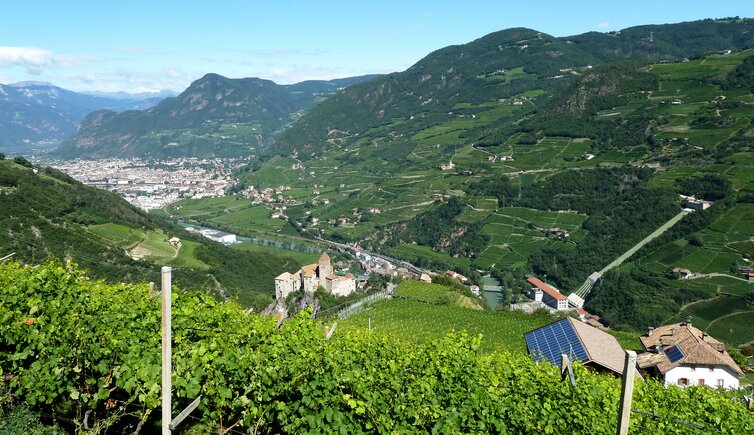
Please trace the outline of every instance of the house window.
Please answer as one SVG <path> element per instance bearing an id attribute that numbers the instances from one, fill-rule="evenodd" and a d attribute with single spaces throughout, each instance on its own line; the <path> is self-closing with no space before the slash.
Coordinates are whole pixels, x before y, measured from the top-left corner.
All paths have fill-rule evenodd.
<path id="1" fill-rule="evenodd" d="M 724 379 L 717 379 L 717 386 L 720 387 L 724 387 Z"/>
<path id="2" fill-rule="evenodd" d="M 687 378 L 680 378 L 677 380 L 677 384 L 680 386 L 688 386 L 689 384 L 689 379 Z"/>
<path id="3" fill-rule="evenodd" d="M 698 385 L 701 386 L 705 385 L 705 380 L 703 379 L 699 379 L 698 381 Z"/>

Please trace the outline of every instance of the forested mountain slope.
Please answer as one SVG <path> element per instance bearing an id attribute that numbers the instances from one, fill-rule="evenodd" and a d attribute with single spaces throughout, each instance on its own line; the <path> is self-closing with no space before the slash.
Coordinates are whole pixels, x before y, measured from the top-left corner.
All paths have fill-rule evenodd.
<path id="1" fill-rule="evenodd" d="M 270 152 L 282 156 L 295 155 L 306 158 L 334 145 L 343 147 L 363 144 L 363 135 L 382 126 L 396 139 L 410 140 L 411 134 L 453 118 L 460 113 L 479 113 L 463 106 L 495 101 L 535 90 L 543 90 L 547 95 L 562 88 L 578 75 L 579 68 L 626 59 L 643 59 L 649 61 L 678 61 L 723 50 L 734 50 L 751 46 L 754 41 L 754 19 L 732 19 L 727 20 L 707 20 L 685 23 L 635 27 L 608 34 L 593 32 L 570 37 L 556 38 L 531 29 L 519 28 L 509 29 L 490 34 L 466 44 L 447 47 L 431 53 L 404 72 L 390 74 L 373 81 L 348 88 L 315 108 L 273 142 Z"/>
<path id="2" fill-rule="evenodd" d="M 149 156 L 153 157 L 186 156 L 213 157 L 248 156 L 265 145 L 270 138 L 312 105 L 344 86 L 373 78 L 368 76 L 328 81 L 310 81 L 292 85 L 278 85 L 271 81 L 255 78 L 231 79 L 215 74 L 208 74 L 193 83 L 177 97 L 168 99 L 151 109 L 143 111 L 134 110 L 118 114 L 111 111 L 93 112 L 85 118 L 75 135 L 63 143 L 54 153 L 66 158 L 80 157 L 91 158 L 118 156 Z"/>

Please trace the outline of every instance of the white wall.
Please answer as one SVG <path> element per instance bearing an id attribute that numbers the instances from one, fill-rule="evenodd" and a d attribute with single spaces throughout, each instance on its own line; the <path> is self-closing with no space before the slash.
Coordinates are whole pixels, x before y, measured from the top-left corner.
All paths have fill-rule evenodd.
<path id="1" fill-rule="evenodd" d="M 276 294 L 276 298 L 280 300 L 284 299 L 291 293 L 296 290 L 300 285 L 299 281 L 292 279 L 287 280 L 281 279 L 276 279 L 275 282 Z"/>
<path id="2" fill-rule="evenodd" d="M 346 296 L 350 294 L 355 291 L 356 283 L 355 279 L 337 279 L 333 280 L 327 280 L 327 288 L 333 295 L 340 296 Z"/>
<path id="3" fill-rule="evenodd" d="M 699 385 L 699 380 L 704 379 L 704 384 L 713 388 L 717 387 L 719 378 L 723 380 L 723 387 L 727 389 L 737 389 L 739 386 L 739 380 L 737 375 L 732 369 L 722 366 L 716 366 L 710 369 L 710 366 L 703 366 L 699 365 L 694 368 L 690 366 L 682 365 L 671 370 L 665 374 L 665 385 L 678 385 L 678 379 L 685 378 L 689 380 L 689 386 L 694 386 Z"/>

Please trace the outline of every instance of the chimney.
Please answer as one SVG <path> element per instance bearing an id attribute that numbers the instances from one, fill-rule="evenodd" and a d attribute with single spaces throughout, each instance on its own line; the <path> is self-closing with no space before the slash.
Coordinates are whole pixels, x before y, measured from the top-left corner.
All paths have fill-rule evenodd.
<path id="1" fill-rule="evenodd" d="M 670 335 L 673 336 L 675 331 L 675 328 L 671 328 L 670 331 Z"/>
<path id="2" fill-rule="evenodd" d="M 650 327 L 649 326 L 647 335 L 648 337 L 652 336 L 652 335 L 654 331 L 654 327 Z"/>

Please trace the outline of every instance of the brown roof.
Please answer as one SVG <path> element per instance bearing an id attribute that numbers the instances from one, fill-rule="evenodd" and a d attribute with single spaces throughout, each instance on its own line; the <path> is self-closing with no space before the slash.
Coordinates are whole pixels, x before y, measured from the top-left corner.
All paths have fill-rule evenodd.
<path id="1" fill-rule="evenodd" d="M 547 294 L 553 298 L 557 300 L 566 300 L 567 297 L 554 288 L 535 277 L 528 277 L 527 281 Z"/>
<path id="2" fill-rule="evenodd" d="M 348 275 L 344 276 L 337 275 L 332 273 L 328 275 L 327 274 L 326 279 L 331 280 L 342 280 L 355 279 L 353 275 L 349 273 Z"/>
<path id="3" fill-rule="evenodd" d="M 306 265 L 301 268 L 302 275 L 305 277 L 310 278 L 315 276 L 315 272 L 318 267 L 318 264 L 309 264 L 311 265 Z"/>
<path id="4" fill-rule="evenodd" d="M 323 252 L 320 257 L 319 259 L 322 260 L 330 260 L 330 258 L 327 252 Z"/>
<path id="5" fill-rule="evenodd" d="M 569 317 L 569 320 L 584 346 L 589 356 L 590 362 L 600 365 L 619 374 L 623 373 L 625 354 L 624 350 L 613 336 L 601 330 L 577 320 Z"/>
<path id="6" fill-rule="evenodd" d="M 724 344 L 688 323 L 676 323 L 678 324 L 665 325 L 654 329 L 650 335 L 642 335 L 640 339 L 644 348 L 653 353 L 646 356 L 642 355 L 638 362 L 641 368 L 656 367 L 663 374 L 681 365 L 693 365 L 728 366 L 740 375 L 744 375 L 740 368 L 725 350 Z M 675 362 L 670 362 L 665 351 L 674 346 L 678 347 L 682 352 L 684 356 Z M 661 345 L 662 351 L 656 346 Z"/>

